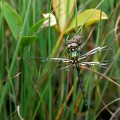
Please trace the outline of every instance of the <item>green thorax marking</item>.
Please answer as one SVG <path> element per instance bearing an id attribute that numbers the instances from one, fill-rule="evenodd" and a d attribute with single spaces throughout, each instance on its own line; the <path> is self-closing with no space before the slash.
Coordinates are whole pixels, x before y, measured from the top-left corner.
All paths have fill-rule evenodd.
<path id="1" fill-rule="evenodd" d="M 73 48 L 70 48 L 69 54 L 71 59 L 73 60 L 73 64 L 77 64 L 78 62 L 78 57 L 79 57 L 77 49 Z"/>

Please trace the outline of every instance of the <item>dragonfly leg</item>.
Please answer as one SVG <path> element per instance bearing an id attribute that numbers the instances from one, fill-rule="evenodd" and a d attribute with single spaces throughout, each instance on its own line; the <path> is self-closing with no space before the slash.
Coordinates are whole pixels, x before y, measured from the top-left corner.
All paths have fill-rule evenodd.
<path id="1" fill-rule="evenodd" d="M 81 90 L 83 95 L 84 102 L 84 106 L 86 110 L 88 110 L 88 106 L 87 99 L 86 91 L 85 91 L 82 78 L 80 72 L 80 68 L 79 67 L 75 67 L 77 68 L 78 77 L 80 85 Z"/>

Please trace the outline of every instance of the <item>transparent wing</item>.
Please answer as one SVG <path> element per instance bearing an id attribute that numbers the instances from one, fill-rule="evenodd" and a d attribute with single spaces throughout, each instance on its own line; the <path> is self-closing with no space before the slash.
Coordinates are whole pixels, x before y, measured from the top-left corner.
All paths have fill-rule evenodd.
<path id="1" fill-rule="evenodd" d="M 98 61 L 96 62 L 82 62 L 78 64 L 81 66 L 90 66 L 99 65 L 101 67 L 106 68 L 106 65 L 108 65 L 108 63 L 102 63 Z"/>
<path id="2" fill-rule="evenodd" d="M 30 66 L 33 64 L 37 65 L 39 70 L 40 68 L 43 72 L 43 70 L 47 71 L 51 71 L 51 69 L 54 75 L 54 73 L 57 74 L 58 72 L 58 75 L 61 70 L 69 71 L 70 67 L 71 69 L 72 64 L 70 64 L 74 61 L 66 58 L 44 58 L 31 56 L 29 57 L 25 57 L 23 58 L 26 63 Z"/>
<path id="3" fill-rule="evenodd" d="M 103 47 L 100 47 L 100 46 L 93 49 L 81 55 L 81 58 L 77 59 L 80 60 L 86 58 L 87 56 L 95 54 L 95 53 L 104 49 L 108 46 L 107 45 Z"/>
<path id="4" fill-rule="evenodd" d="M 47 57 L 49 58 L 45 58 L 39 57 L 30 56 L 28 57 L 24 57 L 24 59 L 36 59 L 42 62 L 47 62 L 51 61 L 58 62 L 63 62 L 70 63 L 74 60 L 72 60 L 65 58 L 51 58 Z"/>
<path id="5" fill-rule="evenodd" d="M 62 58 L 46 58 L 47 61 L 51 61 L 52 60 L 57 62 L 61 62 L 72 63 L 73 61 L 73 60 Z"/>

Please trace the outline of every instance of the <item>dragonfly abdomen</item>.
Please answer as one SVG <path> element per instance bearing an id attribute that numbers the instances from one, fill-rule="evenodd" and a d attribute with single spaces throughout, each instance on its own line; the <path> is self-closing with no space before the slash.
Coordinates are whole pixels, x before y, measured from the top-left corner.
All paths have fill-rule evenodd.
<path id="1" fill-rule="evenodd" d="M 82 93 L 84 101 L 84 105 L 85 109 L 88 109 L 87 96 L 86 92 L 84 88 L 83 81 L 81 76 L 79 67 L 77 65 L 76 68 L 78 73 L 78 77 L 80 85 L 80 86 Z"/>

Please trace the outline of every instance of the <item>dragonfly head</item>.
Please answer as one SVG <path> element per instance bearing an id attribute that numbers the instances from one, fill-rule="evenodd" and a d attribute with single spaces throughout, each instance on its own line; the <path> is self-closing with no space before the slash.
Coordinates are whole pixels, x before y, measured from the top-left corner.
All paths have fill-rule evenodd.
<path id="1" fill-rule="evenodd" d="M 68 40 L 66 40 L 66 43 L 68 51 L 70 58 L 71 59 L 74 61 L 71 63 L 75 64 L 78 64 L 78 60 L 80 53 L 79 54 L 80 50 L 79 49 L 82 44 L 82 40 L 83 36 L 79 34 L 77 35 L 75 35 L 72 39 Z"/>

